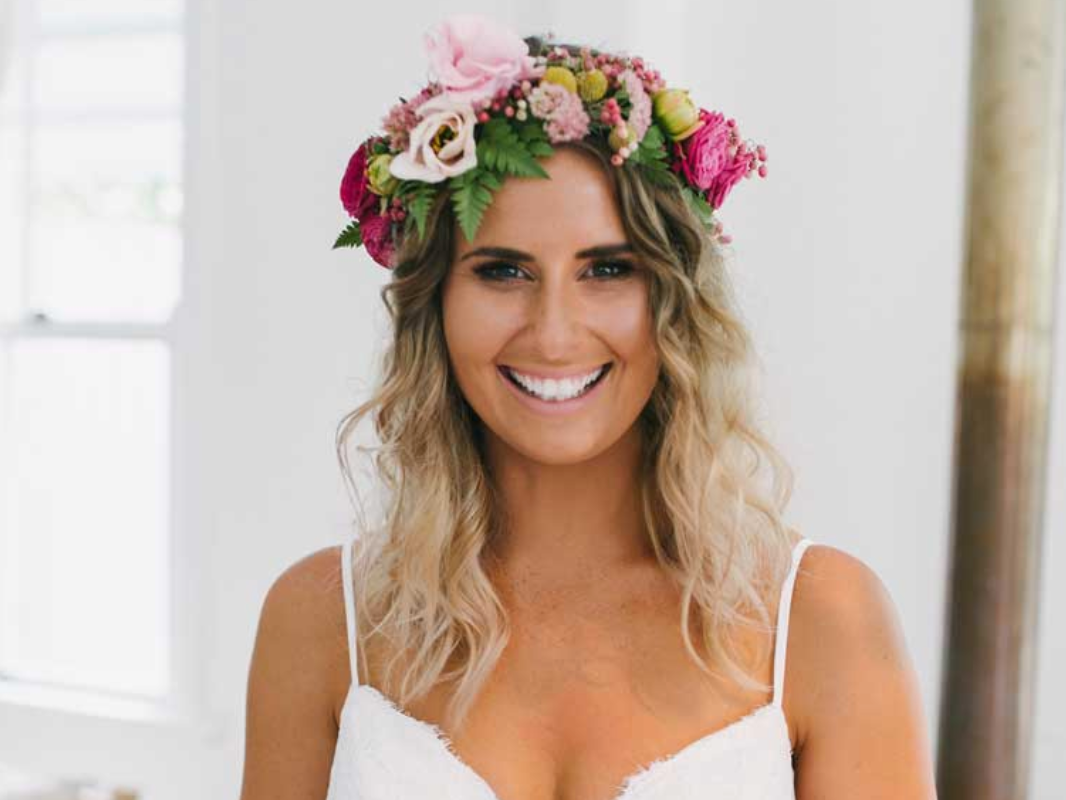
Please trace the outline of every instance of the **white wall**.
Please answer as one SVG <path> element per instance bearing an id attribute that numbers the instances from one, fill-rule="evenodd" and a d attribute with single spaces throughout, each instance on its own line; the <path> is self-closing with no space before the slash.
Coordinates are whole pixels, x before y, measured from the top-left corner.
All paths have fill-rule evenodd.
<path id="1" fill-rule="evenodd" d="M 791 519 L 810 537 L 856 554 L 879 573 L 896 600 L 919 675 L 933 742 L 937 722 L 945 591 L 958 294 L 961 254 L 970 9 L 969 3 L 700 2 L 564 4 L 463 3 L 447 9 L 493 11 L 525 34 L 552 28 L 564 40 L 586 40 L 643 55 L 703 105 L 737 117 L 743 133 L 768 144 L 770 178 L 736 189 L 722 215 L 735 238 L 734 268 L 763 359 L 770 428 L 798 474 Z M 178 357 L 179 543 L 187 675 L 208 706 L 213 728 L 133 725 L 29 709 L 3 710 L 15 724 L 0 732 L 4 760 L 49 769 L 62 765 L 145 786 L 148 800 L 237 797 L 242 766 L 245 682 L 258 611 L 266 588 L 284 567 L 311 550 L 343 540 L 349 513 L 333 454 L 333 426 L 366 384 L 384 317 L 377 291 L 387 275 L 361 251 L 329 250 L 345 219 L 336 194 L 346 159 L 399 95 L 413 95 L 425 80 L 421 33 L 440 18 L 432 3 L 370 4 L 324 0 L 311 8 L 270 0 L 195 1 L 192 6 L 188 221 L 188 276 Z M 1066 599 L 1053 581 L 1051 564 L 1062 565 L 1065 504 L 1054 496 L 1049 506 L 1034 799 L 1050 800 L 1062 791 L 1051 753 L 1064 749 L 1063 693 L 1050 677 L 1064 672 L 1066 641 L 1050 611 Z M 1066 398 L 1057 390 L 1051 485 L 1062 487 L 1066 471 Z M 1059 326 L 1059 390 L 1066 346 Z"/>

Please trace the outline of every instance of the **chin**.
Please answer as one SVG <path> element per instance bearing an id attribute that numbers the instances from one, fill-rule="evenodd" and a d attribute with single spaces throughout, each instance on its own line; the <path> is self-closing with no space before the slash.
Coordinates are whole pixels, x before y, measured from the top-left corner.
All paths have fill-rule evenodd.
<path id="1" fill-rule="evenodd" d="M 529 460 L 541 464 L 556 466 L 574 465 L 592 460 L 616 443 L 616 438 L 605 439 L 602 432 L 590 431 L 585 432 L 561 429 L 556 431 L 538 430 L 531 426 L 521 431 L 493 430 L 493 436 L 504 446 L 519 453 Z"/>

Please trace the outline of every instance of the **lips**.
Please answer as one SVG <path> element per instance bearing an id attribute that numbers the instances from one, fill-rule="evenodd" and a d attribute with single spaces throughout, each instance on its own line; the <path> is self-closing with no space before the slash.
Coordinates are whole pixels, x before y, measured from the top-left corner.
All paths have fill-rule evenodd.
<path id="1" fill-rule="evenodd" d="M 603 379 L 611 369 L 613 362 L 608 362 L 594 369 L 581 373 L 572 373 L 566 377 L 556 378 L 545 378 L 531 375 L 520 370 L 515 370 L 507 365 L 498 365 L 498 371 L 512 383 L 524 391 L 529 391 L 515 376 L 514 372 L 526 377 L 541 381 L 552 380 L 559 382 L 566 380 L 576 380 L 597 372 L 597 376 L 585 386 L 583 391 L 587 391 Z"/>
<path id="2" fill-rule="evenodd" d="M 497 370 L 508 392 L 512 393 L 522 406 L 539 416 L 559 418 L 575 414 L 597 402 L 596 398 L 603 393 L 610 381 L 606 380 L 613 371 L 610 364 L 606 364 L 598 377 L 578 395 L 567 399 L 547 399 L 532 393 L 512 378 L 505 367 L 498 365 Z"/>
<path id="3" fill-rule="evenodd" d="M 534 371 L 527 371 L 513 367 L 506 364 L 499 365 L 497 367 L 510 377 L 512 371 L 528 379 L 541 381 L 552 380 L 559 382 L 565 380 L 575 380 L 582 379 L 598 370 L 604 370 L 604 374 L 609 369 L 613 362 L 606 362 L 595 367 L 581 371 L 575 371 L 565 374 L 551 375 L 547 375 Z"/>

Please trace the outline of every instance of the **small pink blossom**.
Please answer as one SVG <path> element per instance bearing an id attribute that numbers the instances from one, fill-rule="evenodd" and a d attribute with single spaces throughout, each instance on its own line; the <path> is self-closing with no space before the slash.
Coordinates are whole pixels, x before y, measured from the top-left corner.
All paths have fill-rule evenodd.
<path id="1" fill-rule="evenodd" d="M 558 143 L 580 139 L 588 134 L 590 119 L 579 96 L 563 86 L 550 82 L 542 82 L 532 90 L 528 98 L 530 112 L 536 117 L 546 120 L 545 128 L 551 143 Z"/>
<path id="2" fill-rule="evenodd" d="M 619 81 L 624 87 L 631 102 L 631 109 L 627 121 L 633 126 L 637 133 L 637 140 L 641 141 L 652 121 L 652 104 L 641 79 L 631 70 L 627 69 L 619 75 Z"/>
<path id="3" fill-rule="evenodd" d="M 508 89 L 515 83 L 525 79 L 540 77 L 544 71 L 529 54 L 528 45 L 520 36 L 488 17 L 476 14 L 458 14 L 450 17 L 423 37 L 432 70 L 451 99 L 472 104 L 494 97 L 499 91 Z"/>
<path id="4" fill-rule="evenodd" d="M 549 119 L 554 111 L 563 101 L 563 96 L 570 93 L 566 88 L 552 82 L 542 82 L 531 90 L 527 98 L 529 110 L 534 116 L 543 119 Z"/>
<path id="5" fill-rule="evenodd" d="M 442 87 L 437 83 L 431 83 L 420 91 L 414 98 L 395 104 L 382 120 L 383 130 L 389 135 L 391 151 L 399 151 L 406 150 L 409 144 L 409 132 L 418 124 L 419 118 L 418 109 L 423 103 L 442 92 Z"/>

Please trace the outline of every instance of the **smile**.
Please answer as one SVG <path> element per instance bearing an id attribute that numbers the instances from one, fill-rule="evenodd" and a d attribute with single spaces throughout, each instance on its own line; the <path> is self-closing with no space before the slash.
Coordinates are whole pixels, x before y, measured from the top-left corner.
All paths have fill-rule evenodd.
<path id="1" fill-rule="evenodd" d="M 610 370 L 612 363 L 608 363 L 584 375 L 577 375 L 559 380 L 553 379 L 542 379 L 521 373 L 505 365 L 499 367 L 500 373 L 524 395 L 546 403 L 557 404 L 565 404 L 589 394 L 602 380 Z"/>

